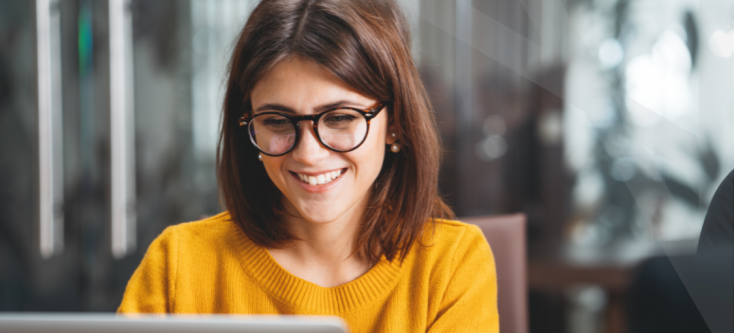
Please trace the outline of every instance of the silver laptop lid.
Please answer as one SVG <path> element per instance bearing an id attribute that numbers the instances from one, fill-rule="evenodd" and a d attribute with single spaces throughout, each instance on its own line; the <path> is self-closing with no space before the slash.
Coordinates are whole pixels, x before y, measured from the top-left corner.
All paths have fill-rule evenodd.
<path id="1" fill-rule="evenodd" d="M 347 332 L 345 323 L 339 317 L 304 316 L 252 316 L 230 315 L 209 315 L 127 316 L 111 314 L 47 314 L 5 313 L 0 315 L 0 332 L 7 333 L 30 333 L 47 332 L 70 333 L 95 333 L 99 332 L 112 333 L 191 333 L 195 332 L 228 333 L 247 333 L 251 332 L 284 333 L 302 332 L 307 333 L 343 333 Z"/>

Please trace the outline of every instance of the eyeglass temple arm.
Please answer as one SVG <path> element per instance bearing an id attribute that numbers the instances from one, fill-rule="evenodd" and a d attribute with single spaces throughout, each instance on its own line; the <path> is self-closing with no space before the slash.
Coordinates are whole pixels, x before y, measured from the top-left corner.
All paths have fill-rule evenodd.
<path id="1" fill-rule="evenodd" d="M 365 118 L 371 119 L 375 117 L 383 109 L 387 106 L 385 102 L 379 102 L 379 103 L 364 114 Z"/>

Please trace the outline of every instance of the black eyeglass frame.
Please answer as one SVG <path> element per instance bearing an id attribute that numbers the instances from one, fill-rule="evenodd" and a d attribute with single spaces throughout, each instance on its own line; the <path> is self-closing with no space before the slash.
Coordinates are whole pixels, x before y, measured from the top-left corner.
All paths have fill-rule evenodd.
<path id="1" fill-rule="evenodd" d="M 387 105 L 387 102 L 379 102 L 373 107 L 366 110 L 349 107 L 339 107 L 327 110 L 315 115 L 294 116 L 286 113 L 271 111 L 259 113 L 253 116 L 249 115 L 239 118 L 239 126 L 247 126 L 247 134 L 252 144 L 263 154 L 274 157 L 286 155 L 294 149 L 299 143 L 301 133 L 299 123 L 302 121 L 312 121 L 313 130 L 319 142 L 326 148 L 335 152 L 344 153 L 353 151 L 360 147 L 365 141 L 369 133 L 370 125 L 370 121 L 376 117 Z M 348 150 L 338 150 L 331 147 L 322 140 L 318 130 L 318 122 L 324 114 L 341 109 L 348 109 L 359 113 L 365 118 L 367 125 L 364 137 L 356 146 Z M 293 145 L 285 152 L 276 155 L 265 152 L 257 145 L 248 125 L 253 119 L 263 115 L 277 115 L 285 117 L 294 125 L 296 138 Z"/>

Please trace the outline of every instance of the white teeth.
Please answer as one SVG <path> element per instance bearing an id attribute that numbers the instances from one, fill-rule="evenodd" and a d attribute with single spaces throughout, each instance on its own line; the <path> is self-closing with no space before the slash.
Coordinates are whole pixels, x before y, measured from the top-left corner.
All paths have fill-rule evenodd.
<path id="1" fill-rule="evenodd" d="M 320 185 L 329 183 L 334 180 L 338 178 L 341 174 L 341 170 L 335 170 L 337 171 L 328 172 L 320 175 L 314 176 L 305 175 L 297 173 L 298 177 L 303 181 L 312 185 Z"/>

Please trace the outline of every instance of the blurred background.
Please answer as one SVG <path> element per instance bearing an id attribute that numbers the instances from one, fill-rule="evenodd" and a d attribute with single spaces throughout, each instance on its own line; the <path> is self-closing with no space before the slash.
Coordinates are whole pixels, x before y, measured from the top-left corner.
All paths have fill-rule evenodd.
<path id="1" fill-rule="evenodd" d="M 445 152 L 441 174 L 440 189 L 459 217 L 524 212 L 528 217 L 528 275 L 531 332 L 625 332 L 625 300 L 636 266 L 650 256 L 694 254 L 707 207 L 719 183 L 734 167 L 734 2 L 724 0 L 400 0 L 413 28 L 413 50 L 417 65 L 434 104 Z M 239 32 L 257 0 L 0 0 L 0 311 L 50 311 L 101 312 L 117 310 L 127 282 L 152 240 L 167 226 L 220 213 L 214 164 L 226 62 Z"/>

